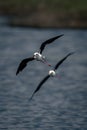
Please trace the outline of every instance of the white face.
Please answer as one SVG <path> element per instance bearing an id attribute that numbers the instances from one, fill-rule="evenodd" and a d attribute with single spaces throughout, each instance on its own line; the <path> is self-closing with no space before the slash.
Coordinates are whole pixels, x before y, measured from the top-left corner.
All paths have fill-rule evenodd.
<path id="1" fill-rule="evenodd" d="M 54 70 L 50 70 L 49 73 L 50 76 L 55 76 L 56 74 Z"/>
<path id="2" fill-rule="evenodd" d="M 35 57 L 39 55 L 38 51 L 37 53 L 36 51 L 34 54 Z"/>
<path id="3" fill-rule="evenodd" d="M 36 60 L 42 60 L 42 55 L 40 53 L 36 52 L 35 51 L 34 55 L 33 55 Z"/>

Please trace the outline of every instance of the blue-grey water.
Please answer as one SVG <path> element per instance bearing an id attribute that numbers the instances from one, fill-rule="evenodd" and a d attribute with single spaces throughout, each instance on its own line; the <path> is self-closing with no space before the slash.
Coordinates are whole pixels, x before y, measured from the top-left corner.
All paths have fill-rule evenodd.
<path id="1" fill-rule="evenodd" d="M 2 23 L 6 21 L 1 18 L 0 21 L 0 130 L 40 130 L 87 130 L 87 30 L 82 30 L 60 29 L 36 29 L 28 28 L 10 27 Z M 47 45 L 43 53 L 46 57 L 49 63 L 53 66 L 62 58 L 70 52 L 75 51 L 76 53 L 71 56 L 61 65 L 57 71 L 58 75 L 58 78 L 54 77 L 54 78 L 51 77 L 42 87 L 39 92 L 35 95 L 31 102 L 29 102 L 29 99 L 39 83 L 48 73 L 51 68 L 44 64 L 38 61 L 33 61 L 29 63 L 25 69 L 16 76 L 16 71 L 19 64 L 22 59 L 32 56 L 34 52 L 39 50 L 41 43 L 49 38 L 60 34 L 64 34 L 64 36 L 56 40 L 53 44 Z"/>

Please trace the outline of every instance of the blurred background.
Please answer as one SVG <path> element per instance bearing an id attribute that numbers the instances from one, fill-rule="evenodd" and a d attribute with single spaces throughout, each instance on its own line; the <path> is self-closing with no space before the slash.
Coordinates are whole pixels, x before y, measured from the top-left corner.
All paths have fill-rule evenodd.
<path id="1" fill-rule="evenodd" d="M 0 0 L 0 130 L 61 130 L 87 130 L 87 0 Z M 67 58 L 59 68 L 57 71 L 58 77 L 51 78 L 45 83 L 43 85 L 39 92 L 35 95 L 31 102 L 29 102 L 29 99 L 36 88 L 41 81 L 48 73 L 51 68 L 44 64 L 38 61 L 34 61 L 30 62 L 25 69 L 16 76 L 16 72 L 21 60 L 32 56 L 34 52 L 38 51 L 41 43 L 50 38 L 61 34 L 64 34 L 64 36 L 56 40 L 51 44 L 46 46 L 43 52 L 43 54 L 47 59 L 49 63 L 53 66 L 61 59 L 71 52 L 75 51 L 75 54 Z"/>
<path id="2" fill-rule="evenodd" d="M 0 14 L 3 15 L 9 16 L 9 24 L 15 26 L 21 26 L 44 27 L 62 27 L 82 28 L 87 28 L 87 0 L 71 0 L 73 1 L 68 0 L 64 1 L 66 0 L 0 0 Z"/>

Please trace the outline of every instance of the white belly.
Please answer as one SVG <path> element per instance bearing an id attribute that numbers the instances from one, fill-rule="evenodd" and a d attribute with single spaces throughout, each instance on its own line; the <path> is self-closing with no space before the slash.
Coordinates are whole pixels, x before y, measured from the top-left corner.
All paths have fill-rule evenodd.
<path id="1" fill-rule="evenodd" d="M 54 70 L 50 70 L 49 73 L 50 76 L 55 76 L 56 74 Z"/>

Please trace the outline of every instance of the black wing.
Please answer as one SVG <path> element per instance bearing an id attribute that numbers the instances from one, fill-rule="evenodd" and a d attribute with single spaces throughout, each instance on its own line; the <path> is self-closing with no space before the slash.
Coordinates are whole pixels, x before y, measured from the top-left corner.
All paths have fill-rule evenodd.
<path id="1" fill-rule="evenodd" d="M 41 54 L 47 44 L 49 44 L 58 38 L 59 38 L 65 34 L 60 34 L 62 35 L 59 35 L 55 37 L 49 39 L 42 43 L 40 47 L 40 54 Z"/>
<path id="2" fill-rule="evenodd" d="M 63 62 L 66 58 L 74 53 L 75 52 L 72 52 L 67 55 L 55 65 L 54 70 L 56 70 Z"/>
<path id="3" fill-rule="evenodd" d="M 44 82 L 51 76 L 47 75 L 40 83 L 32 95 L 30 99 L 32 99 L 32 98 L 37 91 L 39 91 L 39 90 Z"/>
<path id="4" fill-rule="evenodd" d="M 17 70 L 16 75 L 25 68 L 28 62 L 34 60 L 34 57 L 30 57 L 30 58 L 23 59 L 19 65 L 19 66 Z"/>

